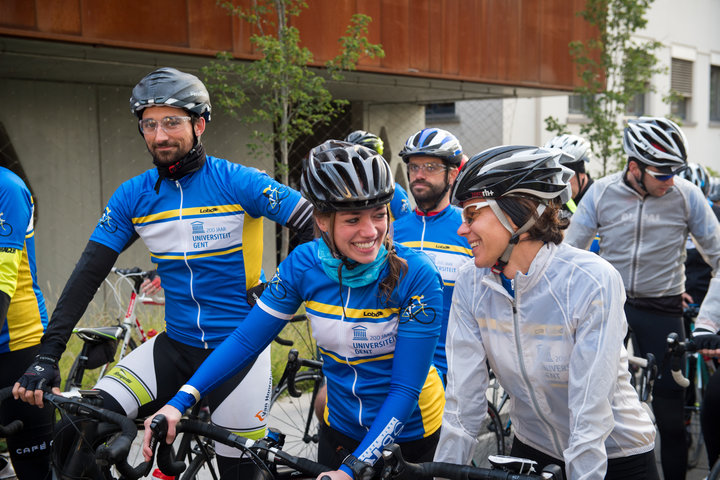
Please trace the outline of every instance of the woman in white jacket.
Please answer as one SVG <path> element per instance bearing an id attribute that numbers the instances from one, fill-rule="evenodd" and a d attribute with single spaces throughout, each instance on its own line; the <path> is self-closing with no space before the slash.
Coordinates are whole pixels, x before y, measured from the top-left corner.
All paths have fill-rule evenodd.
<path id="1" fill-rule="evenodd" d="M 510 415 L 515 435 L 511 454 L 537 461 L 540 468 L 551 462 L 563 466 L 567 479 L 659 479 L 653 454 L 655 429 L 629 382 L 627 353 L 623 346 L 627 325 L 623 310 L 625 293 L 619 273 L 597 255 L 561 243 L 568 220 L 558 219 L 558 208 L 569 199 L 571 171 L 561 165 L 562 150 L 520 146 L 492 147 L 470 159 L 453 186 L 452 202 L 463 208 L 463 223 L 457 232 L 468 239 L 475 258 L 461 269 L 455 286 L 447 336 L 448 382 L 442 432 L 434 460 L 468 464 L 486 413 L 487 361 L 511 399 Z"/>

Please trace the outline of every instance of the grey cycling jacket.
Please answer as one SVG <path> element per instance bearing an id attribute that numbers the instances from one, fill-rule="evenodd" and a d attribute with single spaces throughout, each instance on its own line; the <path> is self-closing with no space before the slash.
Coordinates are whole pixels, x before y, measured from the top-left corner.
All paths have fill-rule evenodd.
<path id="1" fill-rule="evenodd" d="M 662 197 L 642 196 L 623 181 L 624 171 L 597 180 L 587 191 L 573 216 L 564 241 L 579 248 L 587 248 L 597 232 L 600 238 L 600 255 L 611 263 L 621 274 L 629 298 L 656 298 L 684 293 L 685 274 L 686 238 L 691 234 L 699 251 L 714 271 L 708 292 L 695 325 L 715 331 L 719 329 L 720 301 L 720 226 L 701 190 L 683 178 L 675 177 L 673 186 Z"/>
<path id="2" fill-rule="evenodd" d="M 655 428 L 629 382 L 627 354 L 623 342 L 627 327 L 623 309 L 625 297 L 619 273 L 595 254 L 565 245 L 548 244 L 542 247 L 532 263 L 527 275 L 518 273 L 514 279 L 515 299 L 506 291 L 496 275 L 469 262 L 462 267 L 456 282 L 450 314 L 446 345 L 449 368 L 443 424 L 434 460 L 464 464 L 469 462 L 487 410 L 486 395 L 488 384 L 487 359 L 502 387 L 511 396 L 510 415 L 514 432 L 518 439 L 542 452 L 565 461 L 568 479 L 603 479 L 608 459 L 644 453 L 654 449 Z"/>

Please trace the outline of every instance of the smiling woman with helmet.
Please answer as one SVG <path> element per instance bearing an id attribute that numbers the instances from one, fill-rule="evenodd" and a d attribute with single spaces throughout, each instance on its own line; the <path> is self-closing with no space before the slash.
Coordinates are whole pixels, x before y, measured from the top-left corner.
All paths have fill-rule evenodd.
<path id="1" fill-rule="evenodd" d="M 455 285 L 446 343 L 449 370 L 443 426 L 435 461 L 468 463 L 487 411 L 485 394 L 488 384 L 488 362 L 504 390 L 512 398 L 510 416 L 515 434 L 511 455 L 536 460 L 540 467 L 552 463 L 564 466 L 566 479 L 658 479 L 653 452 L 655 429 L 630 383 L 627 354 L 622 345 L 627 326 L 623 312 L 624 292 L 619 273 L 596 255 L 561 243 L 568 220 L 558 218 L 558 209 L 569 199 L 571 171 L 563 166 L 565 153 L 559 150 L 522 146 L 495 147 L 473 156 L 457 178 L 452 191 L 452 202 L 463 209 L 463 223 L 457 232 L 469 239 L 475 261 L 462 266 Z"/>
<path id="2" fill-rule="evenodd" d="M 159 411 L 170 419 L 170 435 L 182 412 L 226 378 L 240 370 L 270 343 L 304 302 L 323 361 L 323 371 L 327 380 L 328 401 L 321 424 L 318 461 L 337 470 L 327 473 L 335 480 L 359 478 L 361 473 L 379 460 L 381 450 L 376 446 L 396 442 L 400 444 L 404 456 L 414 462 L 431 460 L 437 443 L 444 404 L 441 379 L 431 363 L 440 330 L 443 304 L 441 278 L 427 256 L 400 245 L 394 245 L 389 236 L 388 203 L 393 195 L 394 180 L 388 163 L 376 152 L 364 147 L 330 139 L 311 151 L 303 164 L 300 192 L 314 205 L 316 226 L 320 238 L 297 247 L 279 266 L 277 272 L 251 312 L 234 333 L 207 360 L 171 401 Z M 145 452 L 149 458 L 149 433 L 146 429 Z"/>

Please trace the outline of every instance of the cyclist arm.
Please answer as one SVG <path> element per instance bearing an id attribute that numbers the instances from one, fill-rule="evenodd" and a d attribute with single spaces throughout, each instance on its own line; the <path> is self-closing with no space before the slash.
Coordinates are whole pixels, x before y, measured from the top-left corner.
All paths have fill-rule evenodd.
<path id="1" fill-rule="evenodd" d="M 462 464 L 469 464 L 479 434 L 487 413 L 487 401 L 486 392 L 489 379 L 485 352 L 475 314 L 472 309 L 473 280 L 470 274 L 478 275 L 473 264 L 471 269 L 463 269 L 456 281 L 448 323 L 446 343 L 446 351 L 448 363 L 448 384 L 446 390 L 446 402 L 441 433 L 435 455 L 434 461 Z"/>
<path id="2" fill-rule="evenodd" d="M 569 357 L 568 404 L 570 416 L 570 434 L 567 447 L 563 453 L 568 478 L 602 479 L 607 466 L 606 439 L 614 427 L 611 399 L 617 388 L 617 380 L 623 341 L 627 328 L 623 307 L 625 299 L 624 287 L 619 273 L 607 264 L 603 270 L 594 270 L 592 282 L 574 297 L 576 302 L 581 302 L 578 308 L 570 306 L 571 320 L 577 322 L 574 334 L 574 345 Z M 570 279 L 568 284 L 578 286 L 589 282 L 588 275 L 581 279 Z"/>
<path id="3" fill-rule="evenodd" d="M 586 250 L 590 247 L 598 231 L 598 200 L 596 197 L 600 190 L 597 181 L 590 186 L 576 210 L 571 219 L 570 225 L 565 235 L 564 241 L 574 247 Z"/>
<path id="4" fill-rule="evenodd" d="M 696 247 L 705 260 L 713 268 L 713 274 L 704 300 L 701 305 L 695 324 L 696 329 L 710 333 L 714 333 L 720 330 L 720 276 L 720 225 L 708 202 L 703 198 L 701 193 L 693 189 L 688 194 L 689 213 L 688 218 L 688 225 Z"/>

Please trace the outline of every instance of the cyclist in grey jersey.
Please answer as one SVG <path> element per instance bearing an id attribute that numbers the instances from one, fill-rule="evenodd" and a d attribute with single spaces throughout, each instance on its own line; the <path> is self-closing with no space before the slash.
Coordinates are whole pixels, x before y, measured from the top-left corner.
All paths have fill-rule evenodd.
<path id="1" fill-rule="evenodd" d="M 691 233 L 699 250 L 716 271 L 700 311 L 694 335 L 699 347 L 717 353 L 720 346 L 720 337 L 714 334 L 720 326 L 720 226 L 703 194 L 689 182 L 674 175 L 686 168 L 686 137 L 676 124 L 664 118 L 643 117 L 629 122 L 624 132 L 623 143 L 629 162 L 624 170 L 596 181 L 587 192 L 573 217 L 565 239 L 571 245 L 586 249 L 597 232 L 600 238 L 600 255 L 611 263 L 621 274 L 627 294 L 625 309 L 630 327 L 636 334 L 640 355 L 650 351 L 658 358 L 664 358 L 665 340 L 668 333 L 675 332 L 683 336 L 681 295 L 684 291 L 685 275 L 684 266 L 686 237 Z M 661 438 L 661 456 L 665 478 L 684 478 L 687 461 L 683 413 L 684 390 L 674 383 L 666 368 L 655 385 L 653 406 Z"/>

